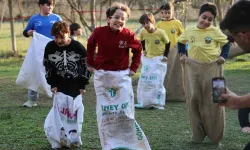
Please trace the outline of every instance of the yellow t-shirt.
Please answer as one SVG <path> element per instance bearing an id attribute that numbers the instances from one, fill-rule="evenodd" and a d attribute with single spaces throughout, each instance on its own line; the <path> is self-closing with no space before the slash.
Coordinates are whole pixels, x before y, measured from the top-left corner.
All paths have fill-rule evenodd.
<path id="1" fill-rule="evenodd" d="M 179 20 L 171 20 L 169 21 L 159 21 L 157 24 L 157 28 L 163 29 L 167 34 L 169 38 L 171 43 L 170 48 L 172 48 L 176 45 L 178 41 L 178 37 L 181 35 L 184 30 L 182 24 Z"/>
<path id="2" fill-rule="evenodd" d="M 139 36 L 141 41 L 145 40 L 145 48 L 147 53 L 146 56 L 150 58 L 158 56 L 162 56 L 164 54 L 165 50 L 165 46 L 168 42 L 169 44 L 169 39 L 166 33 L 161 29 L 156 28 L 156 29 L 153 33 L 149 33 L 146 29 L 142 29 Z"/>
<path id="3" fill-rule="evenodd" d="M 185 43 L 188 42 L 188 57 L 195 59 L 202 62 L 206 62 L 213 61 L 217 59 L 221 52 L 221 47 L 227 43 L 228 43 L 227 36 L 222 33 L 220 29 L 213 26 L 211 26 L 205 29 L 200 29 L 196 27 L 198 26 L 192 26 L 185 29 L 185 30 L 178 39 L 179 42 L 183 44 L 187 44 Z"/>

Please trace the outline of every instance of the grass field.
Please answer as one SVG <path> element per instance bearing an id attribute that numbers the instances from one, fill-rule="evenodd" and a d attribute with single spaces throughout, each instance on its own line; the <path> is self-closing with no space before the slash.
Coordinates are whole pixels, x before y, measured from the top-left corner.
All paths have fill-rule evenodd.
<path id="1" fill-rule="evenodd" d="M 1 42 L 0 51 L 2 51 L 0 62 L 0 150 L 46 150 L 51 148 L 43 130 L 44 121 L 52 105 L 52 99 L 41 95 L 38 102 L 38 107 L 28 108 L 23 108 L 22 105 L 27 99 L 27 90 L 19 87 L 15 85 L 15 81 L 24 58 L 3 58 L 10 49 L 10 45 L 1 44 L 10 40 L 6 30 L 8 29 L 7 24 L 1 29 L 0 44 Z M 165 109 L 161 111 L 151 110 L 136 110 L 136 119 L 147 137 L 151 146 L 152 150 L 218 150 L 238 150 L 243 149 L 244 145 L 249 142 L 250 136 L 241 132 L 237 116 L 237 111 L 226 109 L 226 126 L 221 148 L 211 145 L 207 138 L 202 144 L 191 144 L 190 139 L 191 135 L 187 109 L 185 102 L 167 102 Z M 101 147 L 97 130 L 95 107 L 96 103 L 95 98 L 95 94 L 92 81 L 87 88 L 87 92 L 84 96 L 84 104 L 85 108 L 83 130 L 82 135 L 83 145 L 78 149 L 87 150 L 101 150 Z M 250 91 L 250 55 L 243 55 L 228 61 L 225 65 L 225 75 L 228 87 L 238 94 L 244 94 Z M 24 54 L 29 44 L 30 40 L 22 37 L 20 32 L 19 34 L 18 43 L 20 43 L 20 51 Z M 137 80 L 138 76 L 133 79 L 134 91 L 136 88 Z"/>

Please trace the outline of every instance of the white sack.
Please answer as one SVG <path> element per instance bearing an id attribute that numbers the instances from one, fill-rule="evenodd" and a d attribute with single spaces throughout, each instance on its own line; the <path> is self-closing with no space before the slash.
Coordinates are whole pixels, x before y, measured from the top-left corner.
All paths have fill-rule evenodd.
<path id="1" fill-rule="evenodd" d="M 17 78 L 16 83 L 18 85 L 25 88 L 38 92 L 42 94 L 46 94 L 47 96 L 52 97 L 52 92 L 50 91 L 51 87 L 50 86 L 47 82 L 45 77 L 46 71 L 45 73 L 45 68 L 43 65 L 43 61 L 45 48 L 47 44 L 47 43 L 52 40 L 38 33 L 34 32 L 33 34 L 33 38 L 29 47 L 25 58 Z"/>
<path id="2" fill-rule="evenodd" d="M 74 99 L 70 96 L 64 94 L 60 92 L 58 92 L 54 95 L 53 106 L 46 118 L 44 126 L 45 133 L 48 139 L 52 146 L 52 148 L 60 148 L 64 146 L 69 147 L 77 147 L 81 145 L 82 145 L 81 136 L 83 120 L 84 108 L 82 101 L 82 95 L 79 95 Z M 74 132 L 69 132 L 72 131 Z"/>
<path id="3" fill-rule="evenodd" d="M 167 63 L 161 61 L 162 57 L 164 56 L 159 56 L 151 58 L 146 57 L 142 54 L 141 59 L 142 65 L 140 78 L 139 79 L 137 89 L 137 100 L 138 104 L 136 104 L 137 109 L 138 108 L 148 108 L 154 106 L 164 106 L 165 104 L 166 94 L 166 90 L 164 86 L 164 81 L 167 70 Z"/>
<path id="4" fill-rule="evenodd" d="M 109 71 L 99 70 L 94 72 L 94 85 L 97 97 L 97 101 L 96 112 L 97 116 L 98 128 L 100 138 L 102 147 L 103 150 L 120 149 L 147 150 L 151 150 L 147 139 L 140 127 L 137 123 L 134 118 L 134 98 L 132 86 L 131 79 L 128 75 L 130 70 L 120 71 Z"/>

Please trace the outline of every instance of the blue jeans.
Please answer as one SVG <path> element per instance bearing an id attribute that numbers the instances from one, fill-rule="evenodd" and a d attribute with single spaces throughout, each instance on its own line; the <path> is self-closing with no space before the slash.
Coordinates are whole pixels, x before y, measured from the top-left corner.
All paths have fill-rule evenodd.
<path id="1" fill-rule="evenodd" d="M 28 89 L 28 99 L 34 101 L 36 101 L 37 100 L 39 96 L 38 92 L 34 91 L 30 89 Z"/>

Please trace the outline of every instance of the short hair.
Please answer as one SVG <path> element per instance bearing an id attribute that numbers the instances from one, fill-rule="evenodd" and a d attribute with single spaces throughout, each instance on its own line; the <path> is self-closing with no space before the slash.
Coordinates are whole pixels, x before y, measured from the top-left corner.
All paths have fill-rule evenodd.
<path id="1" fill-rule="evenodd" d="M 210 2 L 208 2 L 204 4 L 200 7 L 199 16 L 203 13 L 205 12 L 209 12 L 214 15 L 214 19 L 216 17 L 217 13 L 217 8 L 215 4 Z"/>
<path id="2" fill-rule="evenodd" d="M 250 18 L 249 20 L 250 12 L 250 1 L 248 0 L 242 0 L 237 2 L 229 9 L 224 18 L 221 22 L 220 24 L 220 28 L 223 30 L 227 30 L 226 29 L 232 32 L 238 32 L 249 31 L 250 29 Z"/>
<path id="3" fill-rule="evenodd" d="M 57 35 L 64 36 L 64 34 L 69 33 L 70 33 L 70 31 L 68 23 L 64 21 L 57 21 L 59 22 L 55 22 L 52 27 L 51 31 L 51 35 L 54 36 L 59 36 Z"/>
<path id="4" fill-rule="evenodd" d="M 53 0 L 39 0 L 38 5 L 45 5 L 43 4 L 53 5 L 54 4 Z"/>
<path id="5" fill-rule="evenodd" d="M 152 22 L 150 23 L 155 24 L 155 20 L 153 14 L 151 13 L 147 13 L 143 14 L 140 18 L 139 21 L 141 24 L 145 24 L 147 22 Z"/>
<path id="6" fill-rule="evenodd" d="M 81 28 L 81 26 L 77 23 L 72 23 L 70 26 L 70 31 L 71 33 L 69 34 L 73 35 L 75 33 L 73 32 Z"/>
<path id="7" fill-rule="evenodd" d="M 77 133 L 77 130 L 73 129 L 74 130 L 70 130 L 69 133 L 70 135 L 71 132 L 76 133 Z"/>
<path id="8" fill-rule="evenodd" d="M 160 7 L 160 10 L 168 10 L 173 11 L 174 9 L 174 7 L 172 3 L 169 2 L 165 4 Z"/>
<path id="9" fill-rule="evenodd" d="M 130 13 L 130 9 L 127 5 L 120 3 L 116 2 L 112 4 L 110 8 L 107 9 L 106 13 L 106 17 L 109 18 L 115 13 L 117 9 L 121 9 L 123 11 L 127 13 L 127 17 L 129 18 L 131 14 Z"/>

